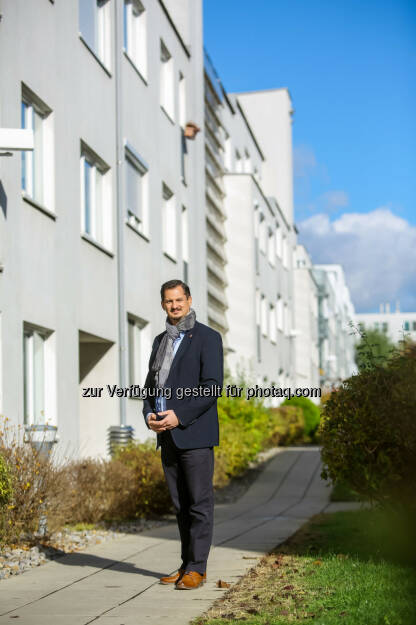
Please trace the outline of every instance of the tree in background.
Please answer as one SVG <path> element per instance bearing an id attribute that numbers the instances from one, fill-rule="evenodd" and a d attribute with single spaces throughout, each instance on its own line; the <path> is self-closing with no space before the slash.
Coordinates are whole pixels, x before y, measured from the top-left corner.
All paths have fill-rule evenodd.
<path id="1" fill-rule="evenodd" d="M 370 329 L 366 330 L 358 329 L 361 338 L 355 347 L 355 359 L 359 371 L 363 371 L 369 369 L 375 364 L 385 365 L 389 360 L 397 348 L 385 332 L 383 332 L 378 329 Z"/>

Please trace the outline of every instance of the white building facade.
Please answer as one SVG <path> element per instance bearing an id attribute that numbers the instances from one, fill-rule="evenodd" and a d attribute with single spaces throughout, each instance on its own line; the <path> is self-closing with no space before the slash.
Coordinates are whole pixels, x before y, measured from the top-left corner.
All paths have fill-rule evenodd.
<path id="1" fill-rule="evenodd" d="M 318 308 L 318 286 L 313 274 L 313 267 L 309 254 L 303 245 L 297 244 L 295 255 L 294 280 L 294 323 L 296 335 L 295 340 L 295 371 L 297 387 L 319 387 L 320 383 L 319 368 Z"/>
<path id="2" fill-rule="evenodd" d="M 394 312 L 389 312 L 389 306 L 381 305 L 382 312 L 376 313 L 355 313 L 355 323 L 361 326 L 364 330 L 369 329 L 378 330 L 386 334 L 395 345 L 406 337 L 416 342 L 416 312 L 410 312 L 406 313 L 399 311 L 398 306 Z"/>
<path id="3" fill-rule="evenodd" d="M 33 129 L 34 150 L 0 157 L 1 177 L 0 246 L 0 353 L 3 364 L 0 385 L 0 412 L 16 424 L 47 423 L 57 425 L 62 453 L 73 455 L 106 455 L 109 426 L 131 425 L 139 439 L 148 435 L 141 413 L 141 400 L 109 395 L 106 386 L 143 384 L 153 336 L 163 330 L 165 315 L 160 306 L 160 285 L 168 279 L 185 277 L 193 287 L 194 306 L 201 321 L 207 321 L 205 266 L 204 177 L 204 132 L 183 143 L 183 126 L 190 120 L 203 127 L 203 65 L 201 1 L 195 0 L 156 1 L 152 0 L 65 1 L 33 3 L 18 0 L 2 3 L 0 50 L 0 127 Z M 99 397 L 83 397 L 83 387 L 104 388 Z"/>
<path id="4" fill-rule="evenodd" d="M 266 92 L 253 92 L 229 95 L 225 118 L 229 136 L 226 157 L 225 190 L 227 252 L 229 343 L 231 350 L 228 360 L 232 372 L 243 371 L 254 382 L 262 386 L 293 387 L 295 382 L 293 352 L 293 251 L 297 240 L 293 220 L 291 112 L 293 107 L 287 89 L 277 89 Z M 273 183 L 280 176 L 280 186 Z"/>
<path id="5" fill-rule="evenodd" d="M 342 267 L 334 264 L 314 265 L 312 271 L 318 287 L 318 337 L 321 386 L 328 388 L 336 386 L 344 379 L 352 375 L 356 370 L 354 351 L 355 340 L 353 330 L 350 324 L 354 322 L 354 308 L 352 303 Z"/>

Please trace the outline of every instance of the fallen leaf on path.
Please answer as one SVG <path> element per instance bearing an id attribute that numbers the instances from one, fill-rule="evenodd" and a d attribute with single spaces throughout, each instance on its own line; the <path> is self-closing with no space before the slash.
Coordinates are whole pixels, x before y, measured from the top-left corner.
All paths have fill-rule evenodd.
<path id="1" fill-rule="evenodd" d="M 219 579 L 216 584 L 217 587 L 220 588 L 229 588 L 231 584 L 227 582 L 220 579 Z"/>

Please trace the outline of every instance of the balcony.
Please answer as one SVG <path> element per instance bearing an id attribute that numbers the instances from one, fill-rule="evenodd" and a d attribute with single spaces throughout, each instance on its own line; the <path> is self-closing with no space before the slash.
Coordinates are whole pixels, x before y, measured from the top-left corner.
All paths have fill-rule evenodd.
<path id="1" fill-rule="evenodd" d="M 219 195 L 215 187 L 211 184 L 209 179 L 207 177 L 205 191 L 208 202 L 212 204 L 218 212 L 222 215 L 225 220 L 226 214 L 222 202 L 222 196 Z"/>
<path id="2" fill-rule="evenodd" d="M 215 230 L 215 231 L 222 243 L 225 243 L 227 239 L 224 226 L 221 219 L 220 221 L 213 213 L 215 211 L 207 209 L 206 218 L 211 228 Z"/>
<path id="3" fill-rule="evenodd" d="M 212 235 L 207 234 L 206 239 L 208 250 L 208 254 L 211 252 L 217 256 L 224 264 L 227 262 L 227 259 L 223 245 L 216 241 Z"/>
<path id="4" fill-rule="evenodd" d="M 228 306 L 228 302 L 224 290 L 219 288 L 212 283 L 208 279 L 208 295 L 216 300 L 218 307 L 226 309 Z"/>
<path id="5" fill-rule="evenodd" d="M 216 189 L 218 194 L 221 198 L 225 197 L 225 192 L 223 184 L 222 176 L 220 176 L 214 171 L 212 166 L 206 158 L 205 165 L 205 171 L 212 184 Z"/>
<path id="6" fill-rule="evenodd" d="M 209 305 L 208 301 L 208 321 L 210 321 L 218 327 L 220 332 L 223 333 L 227 332 L 229 328 L 226 318 L 225 314 L 220 312 L 216 309 Z"/>
<path id="7" fill-rule="evenodd" d="M 210 256 L 207 260 L 207 268 L 215 277 L 218 280 L 222 283 L 224 287 L 227 286 L 228 282 L 224 268 L 224 266 L 215 260 Z"/>

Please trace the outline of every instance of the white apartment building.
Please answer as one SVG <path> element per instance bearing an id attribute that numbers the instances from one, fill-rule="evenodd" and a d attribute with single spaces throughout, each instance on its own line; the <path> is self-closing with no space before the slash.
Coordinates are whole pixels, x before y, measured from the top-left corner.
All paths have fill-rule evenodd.
<path id="1" fill-rule="evenodd" d="M 227 318 L 228 301 L 226 292 L 228 282 L 225 268 L 227 263 L 225 222 L 227 218 L 224 201 L 225 195 L 224 179 L 227 132 L 224 125 L 224 113 L 228 99 L 209 56 L 205 50 L 204 55 L 204 92 L 205 134 L 205 203 L 206 235 L 206 268 L 207 290 L 207 315 L 209 325 L 221 333 L 223 339 L 224 353 L 228 355 L 228 334 L 229 324 Z"/>
<path id="2" fill-rule="evenodd" d="M 0 27 L 0 378 L 0 411 L 16 425 L 49 424 L 58 426 L 59 452 L 64 457 L 107 456 L 109 428 L 125 429 L 142 441 L 150 435 L 141 415 L 142 401 L 122 391 L 144 382 L 152 338 L 164 329 L 165 315 L 160 306 L 160 284 L 177 277 L 189 283 L 198 319 L 222 333 L 227 367 L 235 374 L 242 371 L 260 386 L 317 386 L 317 367 L 322 369 L 321 380 L 331 383 L 349 375 L 352 365 L 351 346 L 343 329 L 353 310 L 340 266 L 311 266 L 307 252 L 297 242 L 293 203 L 292 104 L 288 89 L 227 94 L 202 44 L 202 0 L 76 0 L 31 2 L 15 0 L 2 3 Z M 25 129 L 26 148 L 20 152 L 1 129 L 12 138 Z M 320 332 L 313 328 L 319 315 Z"/>
<path id="3" fill-rule="evenodd" d="M 298 244 L 296 248 L 294 274 L 294 322 L 296 335 L 295 340 L 295 363 L 296 387 L 307 387 L 318 388 L 320 383 L 319 370 L 318 310 L 318 285 L 314 277 L 312 264 L 309 254 L 303 245 Z"/>
<path id="4" fill-rule="evenodd" d="M 406 313 L 400 311 L 397 302 L 395 312 L 390 312 L 390 302 L 380 304 L 380 312 L 376 313 L 355 313 L 355 322 L 364 329 L 377 329 L 386 334 L 395 345 L 405 337 L 409 337 L 412 341 L 416 341 L 416 312 L 410 312 Z M 355 338 L 359 340 L 359 334 Z"/>
<path id="5" fill-rule="evenodd" d="M 228 134 L 226 146 L 225 203 L 227 216 L 226 225 L 227 241 L 228 311 L 230 352 L 228 360 L 232 372 L 243 371 L 255 382 L 262 386 L 294 386 L 293 335 L 293 250 L 297 239 L 293 221 L 291 114 L 292 108 L 289 92 L 284 88 L 270 91 L 229 94 L 224 118 Z M 276 177 L 280 179 L 280 185 L 274 185 Z"/>
<path id="6" fill-rule="evenodd" d="M 323 265 L 313 265 L 312 272 L 318 286 L 318 326 L 319 358 L 321 382 L 321 386 L 326 387 L 338 385 L 340 381 L 352 375 L 356 370 L 354 354 L 354 334 L 350 323 L 354 321 L 354 309 L 350 296 L 349 290 L 346 284 L 344 272 L 340 265 L 331 264 Z"/>
<path id="7" fill-rule="evenodd" d="M 33 130 L 34 150 L 0 156 L 0 363 L 0 412 L 16 424 L 47 423 L 58 425 L 59 449 L 64 456 L 106 455 L 109 426 L 132 425 L 137 439 L 149 436 L 141 415 L 141 400 L 108 395 L 106 385 L 143 384 L 153 336 L 163 330 L 165 317 L 160 305 L 160 284 L 171 278 L 186 278 L 190 283 L 198 319 L 207 322 L 204 198 L 204 131 L 193 140 L 185 139 L 184 126 L 191 121 L 204 128 L 202 21 L 200 0 L 78 0 L 30 2 L 17 0 L 2 2 L 0 29 L 0 128 Z M 83 387 L 104 388 L 99 397 L 83 397 Z"/>

